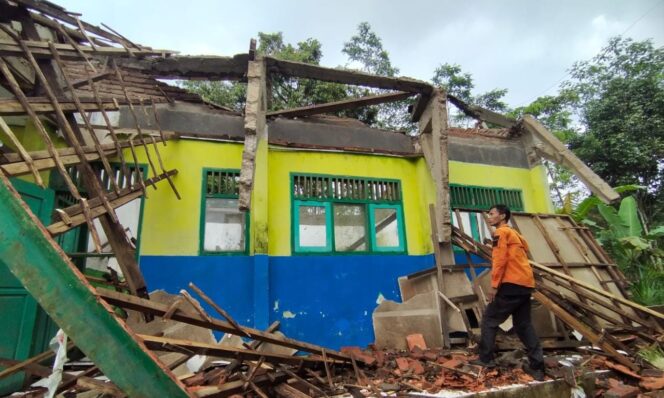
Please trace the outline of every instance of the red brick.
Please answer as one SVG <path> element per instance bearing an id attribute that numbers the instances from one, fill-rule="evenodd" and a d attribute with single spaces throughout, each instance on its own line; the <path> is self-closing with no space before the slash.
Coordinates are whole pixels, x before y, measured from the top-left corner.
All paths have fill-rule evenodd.
<path id="1" fill-rule="evenodd" d="M 424 358 L 429 361 L 435 361 L 438 359 L 438 355 L 436 352 L 432 351 L 426 351 L 424 354 Z"/>
<path id="2" fill-rule="evenodd" d="M 422 334 L 411 334 L 406 337 L 408 347 L 411 352 L 415 347 L 418 347 L 423 350 L 426 350 L 427 348 L 424 338 Z"/>
<path id="3" fill-rule="evenodd" d="M 637 387 L 626 385 L 619 385 L 613 387 L 605 393 L 604 398 L 636 398 L 641 390 Z"/>
<path id="4" fill-rule="evenodd" d="M 360 354 L 362 353 L 362 349 L 360 347 L 356 346 L 343 346 L 345 347 L 341 347 L 340 351 L 345 354 L 349 355 L 352 353 L 356 355 Z"/>
<path id="5" fill-rule="evenodd" d="M 424 352 L 419 346 L 415 346 L 411 351 L 410 356 L 410 358 L 417 359 L 419 360 L 420 359 L 424 357 Z"/>
<path id="6" fill-rule="evenodd" d="M 385 362 L 385 352 L 383 351 L 375 351 L 374 354 L 374 356 L 377 362 L 376 364 L 379 368 L 380 367 L 384 366 Z"/>
<path id="7" fill-rule="evenodd" d="M 409 362 L 407 358 L 406 358 L 398 357 L 400 358 L 396 358 L 396 363 L 400 371 L 404 372 L 408 370 L 409 368 Z"/>
<path id="8" fill-rule="evenodd" d="M 410 360 L 409 368 L 413 370 L 414 375 L 419 375 L 424 374 L 425 370 L 423 366 L 419 360 L 412 360 L 411 362 Z"/>
<path id="9" fill-rule="evenodd" d="M 358 353 L 353 353 L 354 357 L 358 360 L 363 362 L 367 365 L 371 366 L 375 364 L 376 362 L 376 358 L 370 354 L 362 353 L 356 354 Z"/>
<path id="10" fill-rule="evenodd" d="M 640 386 L 648 390 L 652 391 L 656 391 L 663 390 L 664 388 L 664 377 L 655 378 L 653 377 L 644 377 L 640 383 Z"/>
<path id="11" fill-rule="evenodd" d="M 445 367 L 450 368 L 454 368 L 458 367 L 458 366 L 463 363 L 459 360 L 457 359 L 452 359 L 448 360 L 441 364 Z"/>

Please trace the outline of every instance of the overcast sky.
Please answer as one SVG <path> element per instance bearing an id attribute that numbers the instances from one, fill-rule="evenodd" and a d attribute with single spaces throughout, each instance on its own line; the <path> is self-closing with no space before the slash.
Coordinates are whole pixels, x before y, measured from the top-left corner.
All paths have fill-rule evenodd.
<path id="1" fill-rule="evenodd" d="M 566 0 L 554 1 L 532 0 L 490 1 L 393 0 L 274 1 L 152 0 L 54 0 L 70 11 L 81 12 L 83 20 L 95 24 L 105 23 L 133 41 L 156 48 L 175 50 L 187 54 L 230 55 L 248 51 L 250 38 L 257 36 L 257 32 L 283 32 L 286 41 L 293 43 L 312 37 L 320 40 L 323 46 L 323 65 L 332 67 L 345 64 L 347 59 L 341 52 L 344 43 L 354 34 L 359 23 L 367 20 L 382 40 L 384 48 L 389 52 L 393 65 L 400 69 L 401 75 L 426 80 L 431 79 L 434 69 L 441 63 L 456 63 L 473 75 L 477 91 L 481 92 L 495 88 L 508 88 L 507 102 L 512 106 L 522 106 L 544 94 L 555 94 L 560 81 L 575 61 L 591 58 L 605 45 L 610 37 L 623 34 L 638 40 L 652 38 L 656 46 L 664 46 L 664 0 Z"/>

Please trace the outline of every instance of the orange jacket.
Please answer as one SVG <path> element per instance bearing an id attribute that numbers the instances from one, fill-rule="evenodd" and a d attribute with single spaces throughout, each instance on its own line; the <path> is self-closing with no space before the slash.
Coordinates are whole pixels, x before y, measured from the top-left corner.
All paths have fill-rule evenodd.
<path id="1" fill-rule="evenodd" d="M 532 269 L 527 256 L 528 245 L 524 238 L 516 231 L 507 225 L 502 225 L 495 230 L 493 238 L 492 263 L 492 277 L 491 286 L 496 289 L 503 283 L 511 283 L 532 288 L 536 287 Z"/>

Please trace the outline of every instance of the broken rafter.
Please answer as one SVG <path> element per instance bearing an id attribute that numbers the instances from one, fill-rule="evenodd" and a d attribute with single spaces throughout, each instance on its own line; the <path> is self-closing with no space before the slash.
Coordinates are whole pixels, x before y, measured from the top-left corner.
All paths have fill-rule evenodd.
<path id="1" fill-rule="evenodd" d="M 297 117 L 308 116 L 323 113 L 331 113 L 343 110 L 398 101 L 406 99 L 416 94 L 404 92 L 399 92 L 395 93 L 391 93 L 354 98 L 338 101 L 302 107 L 266 113 L 268 117 Z"/>
<path id="2" fill-rule="evenodd" d="M 124 68 L 133 69 L 138 70 L 159 79 L 195 79 L 218 80 L 236 80 L 245 79 L 247 72 L 248 54 L 239 54 L 232 57 L 210 56 L 179 56 L 164 58 L 150 58 L 138 59 L 130 58 L 117 60 L 118 64 Z"/>
<path id="3" fill-rule="evenodd" d="M 378 76 L 358 71 L 330 68 L 309 64 L 291 61 L 282 60 L 270 57 L 266 57 L 267 64 L 269 72 L 275 72 L 287 76 L 303 78 L 347 84 L 402 91 L 416 93 L 424 93 L 429 94 L 433 91 L 433 87 L 428 83 L 410 78 Z"/>
<path id="4" fill-rule="evenodd" d="M 42 1 L 28 0 L 15 0 L 15 2 L 25 7 L 30 8 L 45 15 L 67 23 L 73 26 L 79 26 L 86 40 L 92 43 L 92 42 L 85 32 L 89 32 L 121 45 L 134 45 L 122 37 L 80 20 L 65 10 L 59 8 L 55 8 L 52 3 Z"/>
<path id="5" fill-rule="evenodd" d="M 600 177 L 594 172 L 573 153 L 538 121 L 530 115 L 525 115 L 523 118 L 522 128 L 534 138 L 542 143 L 530 142 L 538 154 L 543 157 L 567 168 L 571 171 L 597 196 L 603 201 L 607 203 L 611 203 L 619 199 L 620 195 Z"/>
<path id="6" fill-rule="evenodd" d="M 318 358 L 303 356 L 292 356 L 280 354 L 274 354 L 245 349 L 241 349 L 215 344 L 211 344 L 192 341 L 146 335 L 139 335 L 149 349 L 161 351 L 174 351 L 173 347 L 183 348 L 195 353 L 205 355 L 210 355 L 223 358 L 239 358 L 245 360 L 258 360 L 263 356 L 266 362 L 275 363 L 285 363 L 298 365 L 303 362 L 308 365 L 318 364 L 323 362 L 323 358 Z"/>
<path id="7" fill-rule="evenodd" d="M 517 121 L 513 119 L 493 111 L 474 105 L 468 104 L 452 94 L 447 94 L 447 99 L 464 113 L 468 116 L 486 122 L 498 125 L 507 128 L 513 128 L 517 123 Z"/>
<path id="8" fill-rule="evenodd" d="M 69 217 L 68 223 L 61 221 L 49 225 L 46 229 L 53 235 L 57 235 L 66 232 L 79 225 L 85 223 L 85 219 L 81 213 L 81 206 L 73 206 L 63 210 Z M 115 193 L 108 194 L 107 198 L 111 207 L 115 209 L 143 195 L 142 187 L 138 183 L 133 186 L 119 191 L 119 195 Z M 89 200 L 90 210 L 90 216 L 96 218 L 107 213 L 107 209 L 102 205 L 100 196 Z M 177 170 L 171 170 L 145 181 L 152 184 L 177 174 Z"/>
<path id="9" fill-rule="evenodd" d="M 599 335 L 595 333 L 592 329 L 582 322 L 575 316 L 571 314 L 554 302 L 540 291 L 535 291 L 532 296 L 565 323 L 580 333 L 592 343 L 598 346 L 615 360 L 623 365 L 628 367 L 633 370 L 637 370 L 640 368 L 624 355 L 617 351 L 612 345 L 607 342 Z"/>
<path id="10" fill-rule="evenodd" d="M 124 308 L 152 314 L 156 316 L 163 316 L 169 309 L 168 305 L 162 304 L 106 289 L 101 288 L 97 290 L 99 297 L 111 304 Z M 264 332 L 256 329 L 245 327 L 241 329 L 253 339 L 320 355 L 322 354 L 322 347 L 269 333 Z M 216 330 L 232 334 L 238 333 L 235 327 L 227 322 L 212 318 L 210 322 L 204 319 L 198 314 L 191 313 L 178 310 L 172 314 L 171 319 L 181 322 Z M 326 350 L 327 356 L 332 358 L 346 361 L 350 361 L 350 357 L 344 354 L 330 350 Z"/>
<path id="11" fill-rule="evenodd" d="M 26 161 L 20 161 L 6 164 L 0 164 L 0 168 L 6 173 L 11 176 L 17 176 L 26 174 L 31 172 L 31 165 Z M 37 160 L 33 159 L 32 165 L 37 170 L 45 170 L 57 167 L 54 158 L 46 158 Z M 77 154 L 70 155 L 61 155 L 60 159 L 63 165 L 72 165 L 79 164 L 81 161 Z M 91 151 L 86 151 L 86 160 L 90 162 L 98 160 L 100 157 L 96 150 Z M 105 149 L 104 152 L 106 156 L 111 156 L 116 153 L 114 149 Z"/>

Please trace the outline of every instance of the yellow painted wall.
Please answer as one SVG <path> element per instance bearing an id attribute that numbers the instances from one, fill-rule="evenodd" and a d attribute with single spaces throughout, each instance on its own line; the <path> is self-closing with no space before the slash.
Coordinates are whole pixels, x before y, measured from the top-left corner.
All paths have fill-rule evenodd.
<path id="1" fill-rule="evenodd" d="M 40 134 L 32 121 L 28 119 L 24 125 L 8 125 L 19 141 L 28 152 L 45 150 L 47 147 Z M 66 147 L 66 143 L 63 139 L 53 134 L 53 130 L 48 123 L 44 124 L 56 148 Z M 11 142 L 7 136 L 0 130 L 0 140 L 3 144 L 14 151 L 18 150 Z M 48 186 L 51 174 L 51 170 L 40 171 L 40 174 L 45 186 Z M 24 180 L 35 184 L 35 179 L 31 173 L 17 177 Z M 8 119 L 7 123 L 12 123 Z"/>
<path id="2" fill-rule="evenodd" d="M 237 169 L 241 168 L 242 144 L 183 140 L 168 141 L 166 146 L 157 144 L 166 169 L 177 169 L 178 173 L 173 180 L 182 198 L 178 201 L 166 180 L 157 183 L 158 190 L 147 187 L 148 198 L 145 200 L 140 250 L 142 255 L 199 255 L 199 235 L 203 168 L 230 168 Z M 144 149 L 136 149 L 140 163 L 148 164 Z M 149 146 L 156 168 L 160 167 L 151 146 Z M 131 159 L 130 151 L 125 151 L 126 159 Z M 152 176 L 152 170 L 149 170 L 148 176 Z"/>
<path id="3" fill-rule="evenodd" d="M 267 178 L 258 173 L 255 186 L 267 186 L 268 196 L 260 195 L 258 200 L 252 200 L 251 245 L 253 251 L 256 225 L 267 225 L 268 254 L 282 256 L 291 254 L 291 196 L 290 176 L 291 172 L 397 179 L 401 181 L 408 253 L 412 255 L 431 253 L 428 205 L 434 202 L 435 189 L 423 158 L 413 159 L 384 156 L 326 152 L 300 151 L 271 146 L 268 153 Z M 202 168 L 241 168 L 242 144 L 181 140 L 168 142 L 167 147 L 159 146 L 166 167 L 179 169 L 174 181 L 182 196 L 182 201 L 177 200 L 166 182 L 158 182 L 158 191 L 148 187 L 148 198 L 145 202 L 141 243 L 141 255 L 197 255 L 199 250 Z M 529 170 L 525 169 L 456 162 L 450 163 L 450 183 L 469 185 L 522 189 L 525 209 L 529 212 L 551 212 L 551 207 L 545 175 L 541 166 Z M 138 149 L 139 161 L 148 164 L 143 151 Z"/>
<path id="4" fill-rule="evenodd" d="M 270 148 L 269 165 L 269 239 L 270 255 L 291 255 L 291 215 L 290 172 L 309 173 L 397 179 L 401 180 L 407 243 L 409 254 L 422 253 L 425 247 L 420 225 L 429 221 L 422 218 L 420 206 L 420 193 L 417 180 L 411 177 L 416 174 L 418 160 L 383 156 L 286 150 L 279 148 Z"/>

